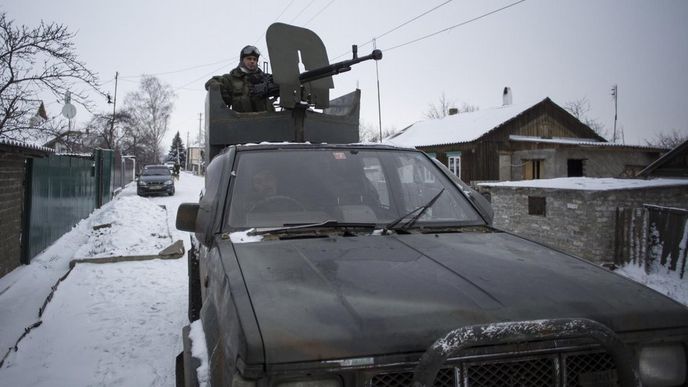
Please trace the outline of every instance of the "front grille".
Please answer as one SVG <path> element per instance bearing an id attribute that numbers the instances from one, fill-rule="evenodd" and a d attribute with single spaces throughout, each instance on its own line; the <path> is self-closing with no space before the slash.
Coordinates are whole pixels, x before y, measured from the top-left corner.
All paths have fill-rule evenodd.
<path id="1" fill-rule="evenodd" d="M 553 354 L 523 358 L 514 358 L 494 360 L 466 360 L 440 370 L 434 384 L 437 387 L 520 387 L 525 386 L 544 387 L 555 386 L 576 387 L 596 387 L 617 386 L 615 368 L 611 356 L 604 352 L 572 353 Z M 414 373 L 408 371 L 376 374 L 365 384 L 369 387 L 394 387 L 411 386 Z"/>
<path id="2" fill-rule="evenodd" d="M 578 354 L 567 357 L 566 364 L 566 380 L 568 386 L 617 386 L 615 368 L 612 357 L 606 353 L 587 353 L 583 354 Z"/>
<path id="3" fill-rule="evenodd" d="M 555 385 L 556 375 L 556 358 L 537 358 L 533 359 L 523 360 L 518 361 L 470 364 L 472 363 L 465 364 L 461 369 L 462 373 L 465 377 L 461 378 L 464 386 L 478 386 L 485 387 L 518 386 L 547 387 Z"/>
<path id="4" fill-rule="evenodd" d="M 399 372 L 397 373 L 389 373 L 376 375 L 371 379 L 367 385 L 371 387 L 390 387 L 411 386 L 413 378 L 413 372 Z M 437 376 L 433 385 L 435 387 L 455 387 L 455 373 L 453 368 L 444 368 L 439 371 Z"/>

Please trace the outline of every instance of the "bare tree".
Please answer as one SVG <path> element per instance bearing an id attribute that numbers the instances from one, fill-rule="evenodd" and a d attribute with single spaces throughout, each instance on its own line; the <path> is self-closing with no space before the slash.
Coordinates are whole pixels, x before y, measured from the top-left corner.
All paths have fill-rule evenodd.
<path id="1" fill-rule="evenodd" d="M 651 146 L 670 149 L 675 147 L 679 145 L 688 140 L 688 131 L 681 131 L 674 129 L 670 131 L 657 133 L 652 139 L 646 140 L 646 143 Z"/>
<path id="2" fill-rule="evenodd" d="M 591 105 L 587 97 L 583 97 L 583 98 L 565 103 L 564 108 L 580 121 L 584 123 L 600 136 L 607 139 L 608 132 L 602 123 L 595 119 L 589 118 L 588 114 L 591 109 Z"/>
<path id="3" fill-rule="evenodd" d="M 359 137 L 361 142 L 380 142 L 380 131 L 378 126 L 366 123 L 362 121 L 359 124 Z M 394 127 L 388 127 L 382 129 L 382 137 L 383 139 L 397 132 L 397 129 Z"/>
<path id="4" fill-rule="evenodd" d="M 440 119 L 445 117 L 449 114 L 449 110 L 453 108 L 457 108 L 457 113 L 461 113 L 472 112 L 479 110 L 479 107 L 477 106 L 466 103 L 467 102 L 462 103 L 461 107 L 457 107 L 455 102 L 447 99 L 445 93 L 442 94 L 437 104 L 430 104 L 424 116 L 429 119 Z"/>
<path id="5" fill-rule="evenodd" d="M 153 142 L 151 136 L 147 135 L 143 129 L 138 125 L 133 125 L 123 127 L 123 134 L 120 146 L 122 153 L 135 156 L 138 166 L 142 167 L 147 164 L 155 164 L 159 163 L 159 154 L 156 150 L 156 146 Z"/>
<path id="6" fill-rule="evenodd" d="M 125 128 L 134 124 L 130 113 L 126 110 L 119 110 L 114 115 L 111 113 L 102 113 L 94 114 L 86 124 L 85 131 L 88 135 L 87 143 L 91 146 L 109 149 L 116 149 L 119 145 L 125 132 Z"/>
<path id="7" fill-rule="evenodd" d="M 23 25 L 15 26 L 12 20 L 8 19 L 5 12 L 0 12 L 0 136 L 20 140 L 35 137 L 36 133 L 50 129 L 42 120 L 32 120 L 41 105 L 40 97 L 47 93 L 60 99 L 69 91 L 74 102 L 90 110 L 92 104 L 88 97 L 88 90 L 94 90 L 100 93 L 97 74 L 88 69 L 83 62 L 79 61 L 74 50 L 73 39 L 76 35 L 68 31 L 67 27 L 61 24 L 41 22 L 39 26 L 32 28 Z M 57 124 L 51 127 L 61 127 Z"/>
<path id="8" fill-rule="evenodd" d="M 155 76 L 143 75 L 138 90 L 127 94 L 124 104 L 125 108 L 129 113 L 133 122 L 132 128 L 125 131 L 125 136 L 133 136 L 133 140 L 137 147 L 148 147 L 145 151 L 150 153 L 155 162 L 159 161 L 162 154 L 162 141 L 168 129 L 169 119 L 173 106 L 174 92 L 170 85 L 161 83 Z"/>

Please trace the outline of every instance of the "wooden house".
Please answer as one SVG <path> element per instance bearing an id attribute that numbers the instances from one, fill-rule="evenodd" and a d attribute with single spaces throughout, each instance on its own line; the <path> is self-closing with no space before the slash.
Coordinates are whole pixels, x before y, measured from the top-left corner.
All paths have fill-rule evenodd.
<path id="1" fill-rule="evenodd" d="M 438 159 L 463 180 L 471 184 L 483 181 L 507 181 L 567 177 L 633 177 L 667 150 L 646 146 L 632 146 L 608 142 L 589 127 L 548 98 L 534 104 L 511 105 L 511 97 L 505 95 L 504 104 L 500 107 L 446 116 L 441 119 L 420 121 L 387 138 L 386 142 L 397 145 L 417 148 Z"/>

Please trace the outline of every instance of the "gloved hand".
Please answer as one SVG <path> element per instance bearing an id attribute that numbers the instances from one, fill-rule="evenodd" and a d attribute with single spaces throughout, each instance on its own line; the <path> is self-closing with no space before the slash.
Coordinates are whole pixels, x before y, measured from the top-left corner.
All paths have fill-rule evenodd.
<path id="1" fill-rule="evenodd" d="M 279 96 L 279 85 L 274 83 L 272 75 L 262 73 L 250 77 L 249 80 L 251 84 L 249 86 L 250 96 L 255 97 L 262 98 L 275 97 Z"/>

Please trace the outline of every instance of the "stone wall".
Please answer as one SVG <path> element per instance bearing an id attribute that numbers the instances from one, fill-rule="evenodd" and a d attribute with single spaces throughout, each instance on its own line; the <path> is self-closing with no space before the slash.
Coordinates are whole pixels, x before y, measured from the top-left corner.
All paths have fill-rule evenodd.
<path id="1" fill-rule="evenodd" d="M 644 204 L 650 204 L 688 209 L 688 186 L 681 186 L 603 191 L 594 191 L 512 187 L 487 187 L 495 214 L 494 226 L 579 256 L 597 263 L 614 262 L 616 219 L 616 213 L 618 207 L 635 208 L 640 207 Z M 529 197 L 545 197 L 545 216 L 529 215 Z"/>
<path id="2" fill-rule="evenodd" d="M 24 194 L 25 164 L 25 158 L 20 155 L 4 152 L 0 154 L 0 277 L 8 273 L 21 264 L 21 240 Z"/>

